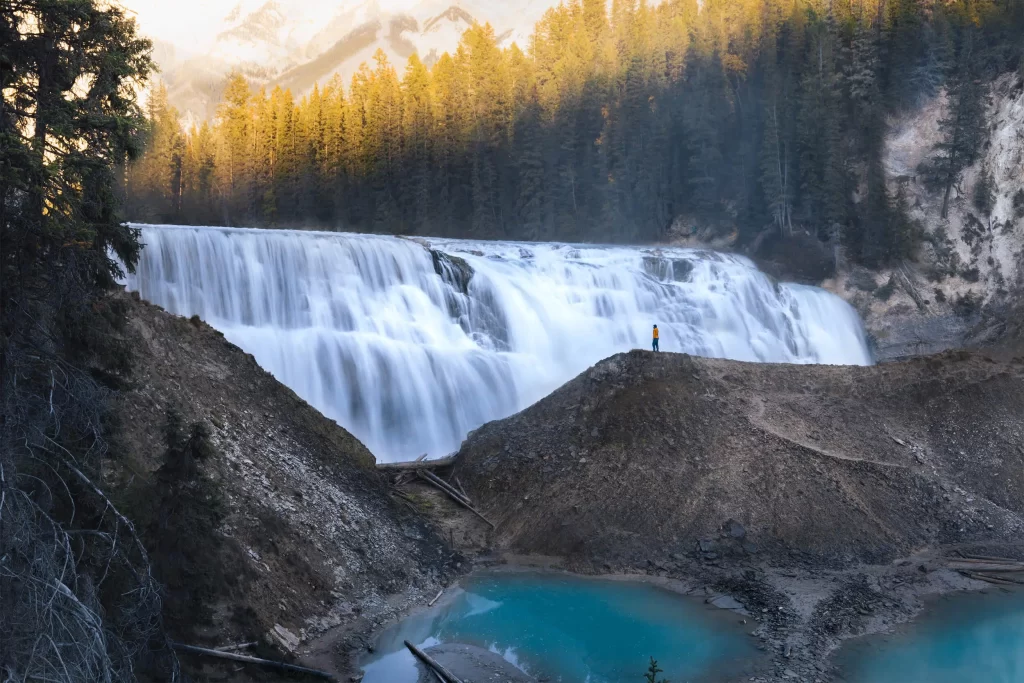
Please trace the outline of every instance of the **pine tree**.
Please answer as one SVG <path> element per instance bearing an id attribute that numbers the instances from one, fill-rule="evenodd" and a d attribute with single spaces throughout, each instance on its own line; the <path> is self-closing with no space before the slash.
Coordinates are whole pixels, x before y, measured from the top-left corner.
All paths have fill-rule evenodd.
<path id="1" fill-rule="evenodd" d="M 415 53 L 409 59 L 402 85 L 404 101 L 403 112 L 402 137 L 405 143 L 403 169 L 400 181 L 399 195 L 404 198 L 402 210 L 405 216 L 405 223 L 412 232 L 424 233 L 429 229 L 431 210 L 431 196 L 430 177 L 432 164 L 433 112 L 433 103 L 430 85 L 430 74 Z"/>
<path id="2" fill-rule="evenodd" d="M 723 94 L 725 77 L 723 65 L 718 54 L 714 53 L 708 58 L 703 57 L 696 50 L 692 50 L 685 81 L 691 94 L 683 111 L 683 123 L 689 147 L 687 174 L 690 193 L 689 202 L 693 209 L 701 215 L 711 217 L 718 213 L 720 196 L 722 188 L 723 158 L 718 127 L 727 119 Z"/>
<path id="3" fill-rule="evenodd" d="M 257 214 L 264 225 L 277 225 L 278 211 L 274 180 L 274 171 L 277 160 L 276 136 L 277 132 L 277 112 L 273 102 L 262 88 L 253 99 L 252 105 L 255 111 L 253 138 L 253 151 L 254 161 L 253 174 L 254 192 L 257 199 Z"/>
<path id="4" fill-rule="evenodd" d="M 337 225 L 342 221 L 344 214 L 345 196 L 347 192 L 347 180 L 345 174 L 344 158 L 346 133 L 345 122 L 346 102 L 340 77 L 335 75 L 328 84 L 323 93 L 324 121 L 324 149 L 319 170 L 319 181 L 325 209 L 329 208 L 328 225 Z"/>
<path id="5" fill-rule="evenodd" d="M 364 145 L 369 87 L 371 76 L 368 66 L 364 63 L 351 79 L 348 102 L 343 111 L 343 128 L 345 132 L 341 156 L 342 160 L 345 184 L 349 191 L 345 207 L 346 223 L 354 227 L 365 227 L 372 217 L 372 196 L 366 190 L 365 181 L 370 171 L 370 162 L 367 156 Z"/>
<path id="6" fill-rule="evenodd" d="M 973 205 L 984 217 L 989 218 L 994 210 L 996 201 L 996 189 L 994 180 L 991 171 L 987 165 L 981 169 L 973 190 Z"/>
<path id="7" fill-rule="evenodd" d="M 983 141 L 985 130 L 983 88 L 977 73 L 979 57 L 976 53 L 974 31 L 968 28 L 964 34 L 954 71 L 948 81 L 946 114 L 938 121 L 942 139 L 934 148 L 934 154 L 923 166 L 921 170 L 926 180 L 931 186 L 941 189 L 943 193 L 941 216 L 947 218 L 951 192 L 962 171 L 974 162 Z"/>
<path id="8" fill-rule="evenodd" d="M 153 653 L 171 651 L 162 629 L 160 592 L 134 530 L 100 491 L 107 457 L 107 390 L 96 380 L 129 370 L 120 330 L 125 318 L 120 298 L 108 295 L 122 271 L 135 267 L 140 249 L 139 231 L 124 222 L 120 204 L 125 165 L 135 162 L 150 129 L 136 99 L 152 71 L 151 43 L 137 33 L 136 24 L 120 3 L 95 0 L 22 0 L 0 3 L 0 406 L 0 568 L 0 657 L 5 678 L 59 682 L 129 680 L 142 671 L 156 679 L 170 679 L 180 673 L 172 656 L 160 661 Z M 167 182 L 168 146 L 164 144 L 156 180 Z"/>
<path id="9" fill-rule="evenodd" d="M 249 108 L 251 92 L 245 77 L 238 72 L 229 76 L 222 103 L 218 108 L 220 123 L 218 127 L 217 153 L 215 161 L 216 181 L 222 219 L 228 225 L 244 224 L 246 218 L 252 214 L 253 201 L 251 180 L 252 160 L 250 152 L 251 123 Z"/>
<path id="10" fill-rule="evenodd" d="M 395 194 L 398 175 L 400 168 L 402 112 L 402 96 L 396 72 L 381 49 L 374 56 L 376 67 L 368 83 L 366 117 L 363 132 L 363 150 L 370 172 L 369 177 L 374 205 L 373 229 L 378 232 L 391 232 L 398 221 L 400 213 L 397 198 Z"/>
<path id="11" fill-rule="evenodd" d="M 541 110 L 539 104 L 534 104 L 518 119 L 514 140 L 518 154 L 516 159 L 518 184 L 514 210 L 516 219 L 522 227 L 523 239 L 536 241 L 550 238 L 550 228 L 547 221 L 549 196 L 544 159 L 544 141 Z"/>
<path id="12" fill-rule="evenodd" d="M 296 217 L 298 205 L 298 177 L 300 166 L 300 146 L 296 131 L 295 108 L 293 98 L 290 91 L 275 87 L 271 94 L 269 106 L 273 111 L 274 132 L 272 193 L 275 201 L 276 219 L 285 224 L 290 223 Z"/>
<path id="13" fill-rule="evenodd" d="M 146 141 L 147 153 L 129 169 L 128 182 L 129 211 L 140 218 L 154 222 L 175 222 L 180 215 L 182 190 L 182 168 L 185 142 L 176 110 L 168 104 L 167 91 L 163 83 L 159 83 L 151 90 L 146 107 L 148 126 Z"/>
<path id="14" fill-rule="evenodd" d="M 499 149 L 510 135 L 511 102 L 506 64 L 497 45 L 497 40 L 492 27 L 486 24 L 473 26 L 462 38 L 466 48 L 473 116 L 471 185 L 472 189 L 473 221 L 472 225 L 475 235 L 482 238 L 493 238 L 501 234 L 503 229 L 499 197 L 499 179 L 501 156 Z"/>
<path id="15" fill-rule="evenodd" d="M 186 221 L 201 224 L 214 224 L 220 219 L 214 207 L 215 146 L 210 126 L 204 122 L 201 126 L 192 128 L 186 137 L 182 168 L 182 209 L 181 214 Z"/>
<path id="16" fill-rule="evenodd" d="M 765 103 L 763 141 L 761 153 L 761 180 L 767 203 L 774 223 L 783 235 L 793 234 L 792 215 L 793 187 L 793 163 L 790 138 L 787 128 L 789 91 L 785 86 L 785 79 L 774 73 L 768 79 L 768 92 Z"/>
<path id="17" fill-rule="evenodd" d="M 835 226 L 847 226 L 847 198 L 851 190 L 847 169 L 847 161 L 842 139 L 842 117 L 835 61 L 836 34 L 831 20 L 815 20 L 808 32 L 810 39 L 810 63 L 801 82 L 800 108 L 798 116 L 801 180 L 800 192 L 804 218 L 813 220 L 817 225 L 819 235 L 833 237 L 836 231 Z"/>

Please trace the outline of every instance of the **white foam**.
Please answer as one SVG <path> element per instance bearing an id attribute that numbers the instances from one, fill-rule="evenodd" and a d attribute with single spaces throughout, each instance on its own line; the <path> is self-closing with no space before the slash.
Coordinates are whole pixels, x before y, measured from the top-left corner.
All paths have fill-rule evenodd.
<path id="1" fill-rule="evenodd" d="M 868 365 L 870 358 L 858 314 L 838 297 L 816 288 L 774 283 L 745 258 L 699 250 L 428 240 L 431 248 L 464 259 L 474 270 L 466 295 L 436 273 L 428 247 L 408 239 L 354 234 L 196 227 L 140 226 L 146 246 L 127 287 L 176 314 L 201 316 L 306 400 L 360 438 L 381 461 L 442 456 L 456 449 L 469 430 L 528 406 L 601 359 L 618 352 L 649 347 L 652 324 L 659 324 L 662 350 L 750 361 Z"/>

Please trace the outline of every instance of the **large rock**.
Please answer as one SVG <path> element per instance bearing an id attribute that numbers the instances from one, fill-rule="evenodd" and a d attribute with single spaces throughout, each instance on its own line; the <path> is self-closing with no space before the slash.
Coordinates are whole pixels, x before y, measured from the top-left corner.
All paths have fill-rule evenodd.
<path id="1" fill-rule="evenodd" d="M 447 283 L 457 291 L 464 295 L 468 294 L 470 281 L 474 274 L 473 268 L 463 258 L 442 252 L 435 249 L 429 249 L 435 272 Z"/>
<path id="2" fill-rule="evenodd" d="M 718 553 L 762 553 L 790 559 L 792 551 L 811 562 L 886 561 L 920 546 L 982 540 L 1015 540 L 1024 528 L 1024 385 L 1021 362 L 1001 364 L 970 354 L 950 354 L 872 367 L 794 366 L 744 363 L 637 351 L 608 358 L 520 414 L 484 426 L 469 436 L 459 453 L 455 473 L 487 516 L 497 524 L 496 542 L 517 551 L 605 559 L 645 567 L 649 559 L 674 553 L 697 554 L 697 541 Z"/>
<path id="3" fill-rule="evenodd" d="M 452 643 L 435 646 L 424 651 L 432 658 L 462 681 L 477 683 L 535 683 L 535 679 L 519 670 L 499 655 L 485 649 L 465 644 Z M 419 683 L 436 683 L 437 677 L 421 662 L 417 661 Z"/>

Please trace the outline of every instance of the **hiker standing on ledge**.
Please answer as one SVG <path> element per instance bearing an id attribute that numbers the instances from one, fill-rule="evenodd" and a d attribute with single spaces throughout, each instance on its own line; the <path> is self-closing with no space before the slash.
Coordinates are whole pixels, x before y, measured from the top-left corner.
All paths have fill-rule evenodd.
<path id="1" fill-rule="evenodd" d="M 659 333 L 658 326 L 655 324 L 653 327 L 653 351 L 659 351 Z"/>

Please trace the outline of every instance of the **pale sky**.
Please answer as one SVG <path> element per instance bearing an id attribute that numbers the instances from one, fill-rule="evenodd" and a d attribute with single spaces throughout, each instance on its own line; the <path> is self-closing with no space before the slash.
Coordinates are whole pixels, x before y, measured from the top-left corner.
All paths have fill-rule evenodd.
<path id="1" fill-rule="evenodd" d="M 135 12 L 143 33 L 150 37 L 170 42 L 180 48 L 198 51 L 208 45 L 223 27 L 222 21 L 236 5 L 242 5 L 243 12 L 252 11 L 264 5 L 268 0 L 120 0 L 122 5 Z M 343 10 L 367 4 L 367 0 L 276 0 L 288 16 L 313 14 L 328 17 Z M 403 11 L 416 4 L 415 0 L 377 0 L 376 4 L 385 12 L 396 12 Z"/>
<path id="2" fill-rule="evenodd" d="M 121 0 L 123 5 L 137 14 L 138 22 L 143 33 L 151 37 L 171 42 L 182 47 L 188 47 L 191 42 L 197 48 L 212 38 L 217 32 L 221 19 L 228 14 L 237 0 Z"/>

